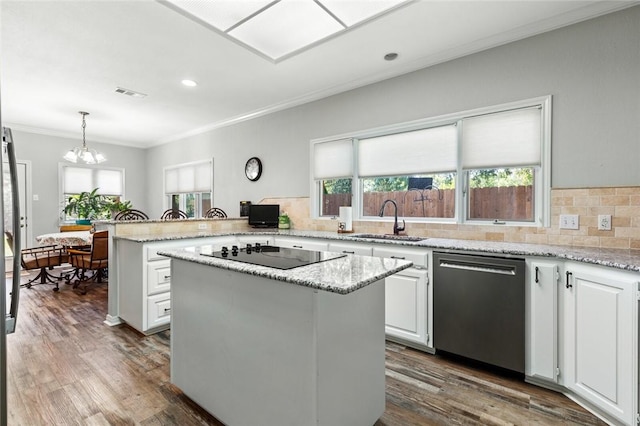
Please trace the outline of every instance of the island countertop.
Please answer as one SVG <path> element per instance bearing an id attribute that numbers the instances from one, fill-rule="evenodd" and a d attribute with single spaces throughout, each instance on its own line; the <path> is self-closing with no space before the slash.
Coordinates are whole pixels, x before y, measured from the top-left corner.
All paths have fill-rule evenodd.
<path id="1" fill-rule="evenodd" d="M 393 274 L 412 266 L 413 262 L 399 259 L 382 258 L 349 254 L 339 258 L 285 270 L 278 269 L 231 260 L 226 260 L 200 254 L 212 252 L 212 245 L 201 245 L 173 250 L 159 250 L 158 254 L 172 258 L 214 267 L 262 277 L 339 294 L 348 294 Z"/>

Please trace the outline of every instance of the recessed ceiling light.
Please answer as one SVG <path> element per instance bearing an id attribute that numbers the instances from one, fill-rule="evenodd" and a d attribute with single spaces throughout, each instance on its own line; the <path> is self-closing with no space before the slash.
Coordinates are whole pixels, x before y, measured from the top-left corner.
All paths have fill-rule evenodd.
<path id="1" fill-rule="evenodd" d="M 183 81 L 182 79 L 182 84 L 189 87 L 193 87 L 197 86 L 197 82 L 188 79 L 184 79 Z"/>
<path id="2" fill-rule="evenodd" d="M 394 52 L 390 53 L 387 53 L 384 57 L 385 60 L 387 61 L 391 61 L 395 60 L 398 56 L 398 54 Z"/>

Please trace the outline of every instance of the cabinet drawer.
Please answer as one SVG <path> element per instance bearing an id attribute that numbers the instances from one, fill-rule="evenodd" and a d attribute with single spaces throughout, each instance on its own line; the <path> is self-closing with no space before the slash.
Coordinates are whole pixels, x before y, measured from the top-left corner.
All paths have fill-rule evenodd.
<path id="1" fill-rule="evenodd" d="M 171 309 L 170 305 L 171 301 L 169 292 L 155 295 L 147 297 L 147 330 L 170 323 L 170 317 Z"/>
<path id="2" fill-rule="evenodd" d="M 150 295 L 166 292 L 170 290 L 171 274 L 170 260 L 163 260 L 154 262 L 150 262 L 147 266 L 147 294 Z"/>
<path id="3" fill-rule="evenodd" d="M 347 243 L 337 242 L 338 243 L 331 242 L 329 245 L 329 251 L 333 251 L 348 254 L 353 254 L 367 256 L 372 256 L 372 249 L 370 246 L 362 244 Z"/>
<path id="4" fill-rule="evenodd" d="M 392 247 L 389 248 L 385 247 L 373 247 L 373 256 L 380 257 L 403 259 L 414 262 L 414 267 L 426 269 L 428 268 L 428 254 L 427 250 L 408 249 Z"/>
<path id="5" fill-rule="evenodd" d="M 320 240 L 303 239 L 287 238 L 283 238 L 275 237 L 275 244 L 280 247 L 293 248 L 308 250 L 327 251 L 329 246 L 328 242 Z"/>

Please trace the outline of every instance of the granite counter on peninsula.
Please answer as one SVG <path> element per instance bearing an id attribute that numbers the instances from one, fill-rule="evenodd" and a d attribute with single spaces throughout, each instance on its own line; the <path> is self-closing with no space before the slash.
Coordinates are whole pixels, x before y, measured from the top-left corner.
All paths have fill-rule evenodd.
<path id="1" fill-rule="evenodd" d="M 199 252 L 211 250 L 208 246 L 158 252 L 171 258 L 171 380 L 189 397 L 226 424 L 303 425 L 373 425 L 385 409 L 384 320 L 384 278 L 411 266 L 409 261 L 350 255 L 288 270 L 281 270 L 204 256 Z"/>

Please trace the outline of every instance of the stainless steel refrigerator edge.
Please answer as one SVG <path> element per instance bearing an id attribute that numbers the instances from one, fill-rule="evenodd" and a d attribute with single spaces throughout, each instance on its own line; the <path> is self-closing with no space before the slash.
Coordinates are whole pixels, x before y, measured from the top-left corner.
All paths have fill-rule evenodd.
<path id="1" fill-rule="evenodd" d="M 13 233 L 13 268 L 11 291 L 9 295 L 10 300 L 7 299 L 5 260 L 5 251 L 4 244 L 0 244 L 0 254 L 3 259 L 0 263 L 0 276 L 2 276 L 2 288 L 0 292 L 0 304 L 2 311 L 0 318 L 0 425 L 5 426 L 7 422 L 7 353 L 6 346 L 7 342 L 6 335 L 15 332 L 18 309 L 20 286 L 20 251 L 21 247 L 20 234 L 20 218 L 17 175 L 15 153 L 11 129 L 2 127 L 2 160 L 0 164 L 0 176 L 4 179 L 5 168 L 9 167 L 10 177 L 10 188 L 11 222 Z M 7 201 L 4 199 L 7 192 L 3 185 L 3 197 L 0 197 L 0 221 L 3 225 L 3 239 L 5 236 L 5 205 Z M 8 312 L 6 302 L 10 302 Z"/>

